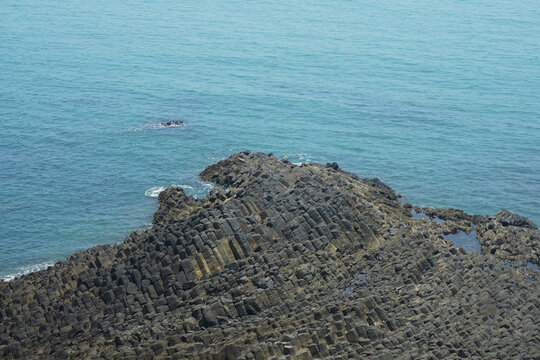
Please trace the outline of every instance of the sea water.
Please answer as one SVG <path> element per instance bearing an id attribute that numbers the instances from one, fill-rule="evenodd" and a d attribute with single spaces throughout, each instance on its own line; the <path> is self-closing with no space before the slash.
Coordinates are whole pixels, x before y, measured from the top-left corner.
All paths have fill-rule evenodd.
<path id="1" fill-rule="evenodd" d="M 0 239 L 0 277 L 6 278 L 46 266 L 93 245 L 119 242 L 132 230 L 147 227 L 158 204 L 155 197 L 164 186 L 184 185 L 192 195 L 203 196 L 211 185 L 198 182 L 198 173 L 207 166 L 241 149 L 270 152 L 295 162 L 338 162 L 343 169 L 367 177 L 379 177 L 416 206 L 457 207 L 472 213 L 492 214 L 504 207 L 540 222 L 540 6 L 538 0 L 508 1 L 419 0 L 359 1 L 238 1 L 100 0 L 92 1 L 4 0 L 0 1 Z M 185 126 L 167 129 L 155 125 L 165 121 L 183 121 Z"/>

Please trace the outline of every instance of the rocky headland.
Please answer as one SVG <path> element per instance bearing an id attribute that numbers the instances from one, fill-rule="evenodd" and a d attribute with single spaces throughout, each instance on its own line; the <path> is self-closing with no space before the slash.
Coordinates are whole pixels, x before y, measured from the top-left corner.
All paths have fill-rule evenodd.
<path id="1" fill-rule="evenodd" d="M 266 154 L 242 152 L 209 167 L 200 174 L 202 179 L 220 185 L 202 200 L 187 196 L 179 186 L 162 191 L 151 229 L 132 233 L 122 244 L 96 247 L 76 254 L 50 268 L 0 284 L 0 358 L 125 359 L 264 359 L 269 358 L 310 359 L 314 358 L 433 359 L 471 358 L 484 359 L 540 359 L 540 273 L 533 267 L 540 264 L 540 233 L 533 222 L 508 211 L 485 217 L 453 209 L 420 209 L 402 202 L 397 193 L 377 179 L 364 179 L 343 171 L 335 164 L 311 164 L 298 166 Z M 475 233 L 482 252 L 467 252 L 444 238 L 449 234 Z"/>

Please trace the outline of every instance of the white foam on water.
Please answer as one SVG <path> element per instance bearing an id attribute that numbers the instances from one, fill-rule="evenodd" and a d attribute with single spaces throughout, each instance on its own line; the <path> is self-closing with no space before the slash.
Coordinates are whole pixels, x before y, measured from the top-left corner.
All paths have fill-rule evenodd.
<path id="1" fill-rule="evenodd" d="M 157 198 L 161 192 L 165 190 L 166 189 L 165 187 L 155 186 L 154 186 L 145 191 L 145 196 L 148 197 Z"/>
<path id="2" fill-rule="evenodd" d="M 312 157 L 310 154 L 304 153 L 289 153 L 284 156 L 284 159 L 291 161 L 291 163 L 297 166 L 301 166 L 303 164 L 308 164 L 312 162 Z"/>
<path id="3" fill-rule="evenodd" d="M 212 189 L 216 187 L 216 184 L 207 182 L 198 182 L 192 185 L 184 184 L 178 184 L 180 185 L 171 184 L 171 187 L 176 186 L 181 187 L 188 196 L 192 196 L 199 199 L 205 197 Z M 159 186 L 154 186 L 145 191 L 145 196 L 148 197 L 157 198 L 161 192 L 165 190 L 167 187 Z"/>
<path id="4" fill-rule="evenodd" d="M 210 191 L 216 187 L 216 184 L 212 183 L 199 181 L 197 184 L 191 187 L 189 196 L 190 195 L 198 199 L 203 198 L 208 195 Z"/>
<path id="5" fill-rule="evenodd" d="M 48 262 L 45 262 L 33 265 L 21 267 L 17 272 L 1 277 L 0 279 L 4 281 L 10 281 L 21 276 L 26 275 L 33 272 L 39 271 L 45 269 L 50 266 L 54 265 L 54 262 Z"/>
<path id="6" fill-rule="evenodd" d="M 185 127 L 186 125 L 184 122 L 167 124 L 167 121 L 160 123 L 152 124 L 147 127 L 150 129 L 165 129 L 172 128 Z"/>
<path id="7" fill-rule="evenodd" d="M 205 182 L 201 182 L 201 186 L 202 185 L 204 189 L 206 189 L 210 190 L 216 187 L 217 186 L 213 183 Z"/>
<path id="8" fill-rule="evenodd" d="M 144 231 L 152 228 L 153 226 L 153 224 L 151 223 L 146 223 L 142 225 L 139 229 L 139 231 Z"/>
<path id="9" fill-rule="evenodd" d="M 183 189 L 186 190 L 184 189 L 188 189 L 193 190 L 194 188 L 193 186 L 181 184 L 182 185 L 177 185 L 179 186 Z"/>

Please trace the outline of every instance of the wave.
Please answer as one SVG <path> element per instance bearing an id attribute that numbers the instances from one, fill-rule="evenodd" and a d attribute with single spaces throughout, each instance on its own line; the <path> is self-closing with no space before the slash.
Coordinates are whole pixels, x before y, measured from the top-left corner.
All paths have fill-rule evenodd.
<path id="1" fill-rule="evenodd" d="M 170 186 L 177 186 L 181 187 L 188 196 L 192 196 L 196 198 L 202 198 L 208 195 L 211 190 L 217 186 L 213 183 L 197 181 L 197 182 L 190 185 L 188 184 L 183 184 L 177 185 L 173 184 Z M 145 196 L 148 197 L 157 198 L 161 192 L 167 188 L 162 186 L 154 186 L 145 191 Z"/>
<path id="2" fill-rule="evenodd" d="M 145 196 L 148 197 L 157 198 L 161 192 L 165 190 L 167 188 L 160 186 L 154 186 L 145 191 Z"/>
<path id="3" fill-rule="evenodd" d="M 324 159 L 320 158 L 322 157 L 317 157 L 307 153 L 295 153 L 291 152 L 286 154 L 285 154 L 283 158 L 288 160 L 293 164 L 297 166 L 301 166 L 303 164 L 308 164 L 313 162 L 316 161 L 323 163 L 324 163 Z"/>
<path id="4" fill-rule="evenodd" d="M 160 129 L 173 128 L 184 127 L 185 125 L 186 124 L 182 121 L 165 121 L 167 122 L 163 122 L 156 124 L 152 124 L 148 127 L 151 129 Z"/>
<path id="5" fill-rule="evenodd" d="M 185 190 L 194 190 L 194 187 L 189 185 L 182 184 L 178 185 L 178 186 Z"/>
<path id="6" fill-rule="evenodd" d="M 21 276 L 26 275 L 30 273 L 35 272 L 46 269 L 47 268 L 54 265 L 54 262 L 50 261 L 46 261 L 48 262 L 43 262 L 38 264 L 26 266 L 20 268 L 14 273 L 10 274 L 0 277 L 1 280 L 6 281 L 10 281 Z"/>
<path id="7" fill-rule="evenodd" d="M 212 189 L 216 188 L 217 186 L 216 184 L 207 182 L 200 182 L 199 181 L 198 186 L 199 184 L 197 193 L 192 195 L 193 196 L 197 198 L 202 198 L 208 195 Z"/>
<path id="8" fill-rule="evenodd" d="M 197 181 L 196 182 L 191 184 L 192 185 L 185 184 L 177 185 L 181 187 L 188 196 L 192 196 L 199 199 L 204 197 L 208 195 L 211 190 L 216 187 L 216 184 L 207 182 Z"/>

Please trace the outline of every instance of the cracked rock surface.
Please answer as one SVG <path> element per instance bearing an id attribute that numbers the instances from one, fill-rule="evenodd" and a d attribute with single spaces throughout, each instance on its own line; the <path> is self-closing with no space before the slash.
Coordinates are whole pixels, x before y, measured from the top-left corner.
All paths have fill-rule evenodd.
<path id="1" fill-rule="evenodd" d="M 335 163 L 297 166 L 267 154 L 242 152 L 209 167 L 201 173 L 201 179 L 221 185 L 201 200 L 186 196 L 179 186 L 162 191 L 151 230 L 132 233 L 122 244 L 96 247 L 76 254 L 48 269 L 0 284 L 0 358 L 169 359 L 274 359 L 351 358 L 398 359 L 506 358 L 536 359 L 540 358 L 540 272 L 527 265 L 540 265 L 540 235 L 534 223 L 507 210 L 488 218 L 453 209 L 420 209 L 401 202 L 397 193 L 377 179 L 364 179 L 342 171 Z M 475 230 L 482 253 L 464 251 L 444 239 L 442 235 Z M 426 214 L 426 219 L 412 217 L 413 208 Z"/>

